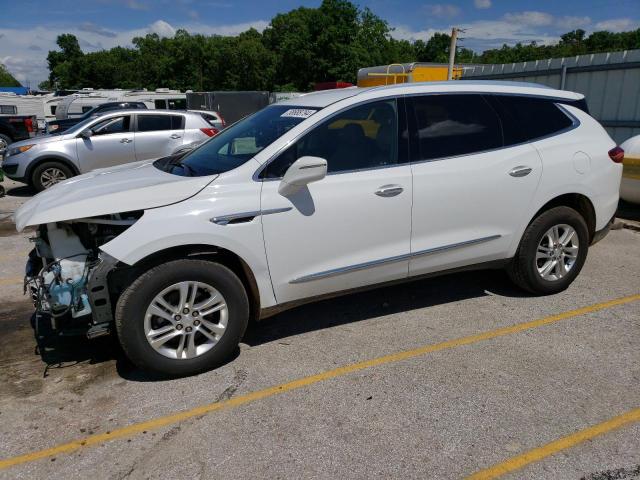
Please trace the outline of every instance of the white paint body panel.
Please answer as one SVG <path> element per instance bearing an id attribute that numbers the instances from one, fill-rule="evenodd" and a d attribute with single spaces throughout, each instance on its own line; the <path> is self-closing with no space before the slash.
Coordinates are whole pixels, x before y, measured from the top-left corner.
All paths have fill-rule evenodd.
<path id="1" fill-rule="evenodd" d="M 212 181 L 216 177 L 179 177 L 160 171 L 150 161 L 133 163 L 107 169 L 102 169 L 68 179 L 38 194 L 22 205 L 15 214 L 15 220 L 18 231 L 28 226 L 114 213 L 148 209 L 178 202 L 192 196 Z"/>
<path id="2" fill-rule="evenodd" d="M 542 162 L 535 148 L 528 144 L 474 154 L 417 163 L 412 165 L 414 184 L 413 222 L 411 248 L 413 253 L 499 235 L 499 238 L 413 258 L 410 263 L 410 274 L 415 275 L 504 258 L 515 237 L 519 242 L 519 226 L 521 219 L 529 213 L 531 203 L 542 174 Z M 513 177 L 508 174 L 512 169 L 523 165 L 532 169 L 531 173 L 522 177 Z"/>
<path id="3" fill-rule="evenodd" d="M 288 198 L 278 194 L 279 180 L 259 182 L 254 177 L 262 165 L 328 116 L 360 102 L 420 93 L 471 92 L 519 93 L 573 99 L 582 98 L 578 94 L 536 87 L 475 82 L 449 82 L 313 93 L 282 102 L 297 106 L 325 107 L 277 139 L 240 167 L 220 175 L 208 177 L 180 177 L 161 172 L 146 161 L 76 177 L 34 197 L 15 214 L 18 227 L 126 211 L 145 210 L 144 215 L 126 231 L 100 248 L 130 266 L 153 254 L 171 248 L 195 245 L 206 245 L 226 249 L 239 256 L 250 268 L 258 285 L 261 307 L 266 308 L 282 303 L 424 273 L 512 257 L 527 225 L 542 206 L 562 194 L 577 193 L 587 196 L 594 205 L 597 230 L 604 228 L 616 210 L 622 167 L 609 159 L 607 151 L 615 145 L 598 122 L 576 108 L 565 107 L 581 124 L 566 133 L 513 147 L 424 163 L 330 175 Z M 412 253 L 495 235 L 501 236 L 491 241 L 411 258 Z M 394 261 L 301 282 L 294 280 L 331 270 L 347 268 L 400 256 Z M 211 218 L 256 211 L 256 217 L 242 223 L 218 225 Z M 386 198 L 373 194 L 380 186 L 397 183 L 405 190 L 398 196 Z M 515 178 L 508 175 L 511 168 L 522 165 L 533 168 L 528 176 Z M 260 215 L 264 211 L 288 207 L 292 210 Z"/>
<path id="4" fill-rule="evenodd" d="M 408 259 L 316 280 L 298 283 L 290 282 L 312 274 L 407 254 L 410 247 L 412 188 L 410 165 L 398 167 L 329 175 L 319 182 L 310 184 L 288 199 L 278 193 L 279 181 L 264 181 L 261 206 L 263 210 L 292 206 L 291 211 L 262 216 L 267 257 L 273 285 L 278 302 L 286 302 L 308 297 L 407 277 Z M 384 198 L 376 195 L 375 191 L 385 184 L 398 185 L 404 189 L 398 196 Z"/>

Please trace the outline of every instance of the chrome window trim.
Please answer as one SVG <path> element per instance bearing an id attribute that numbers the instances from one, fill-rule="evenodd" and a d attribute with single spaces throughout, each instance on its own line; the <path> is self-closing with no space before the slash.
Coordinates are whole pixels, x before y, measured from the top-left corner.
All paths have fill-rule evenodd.
<path id="1" fill-rule="evenodd" d="M 478 154 L 489 153 L 533 143 L 563 134 L 578 128 L 581 124 L 578 118 L 566 110 L 563 105 L 556 102 L 561 99 L 555 97 L 509 93 L 491 93 L 482 95 L 505 96 L 509 96 L 530 97 L 550 100 L 572 121 L 572 125 L 563 129 L 544 136 L 524 141 L 519 143 L 507 145 L 496 148 L 478 151 L 457 155 L 420 160 L 410 162 L 411 165 L 415 165 L 469 156 Z M 465 94 L 470 92 L 451 93 L 449 92 L 445 94 Z M 496 112 L 500 121 L 503 121 L 498 112 Z M 418 94 L 416 95 L 412 94 L 406 96 L 423 96 Z M 442 94 L 440 91 L 436 94 Z"/>
<path id="2" fill-rule="evenodd" d="M 314 273 L 292 279 L 289 283 L 292 284 L 304 283 L 315 280 L 322 279 L 366 269 L 386 264 L 432 254 L 458 248 L 488 242 L 499 238 L 502 236 L 497 234 L 489 236 L 436 247 L 419 251 L 386 258 L 328 270 Z"/>
<path id="3" fill-rule="evenodd" d="M 458 155 L 413 161 L 391 165 L 381 166 L 327 173 L 327 176 L 390 168 L 395 167 L 420 164 L 484 153 L 488 153 L 533 143 L 569 132 L 579 127 L 581 123 L 576 117 L 565 109 L 561 102 L 572 100 L 570 99 L 554 96 L 507 92 L 466 91 L 462 92 L 449 91 L 447 92 L 415 92 L 404 94 L 389 95 L 353 103 L 315 123 L 299 134 L 280 148 L 253 173 L 252 180 L 259 182 L 281 181 L 282 177 L 265 179 L 260 179 L 259 176 L 266 167 L 287 148 L 320 123 L 341 113 L 352 107 L 383 100 L 432 95 L 465 95 L 469 94 L 491 96 L 512 96 L 532 98 L 536 98 L 551 101 L 572 120 L 572 125 L 564 129 L 545 136 L 506 146 Z M 497 112 L 495 112 L 501 122 L 502 120 Z M 348 97 L 341 101 L 355 97 Z"/>
<path id="4" fill-rule="evenodd" d="M 282 177 L 267 179 L 260 179 L 259 176 L 266 167 L 285 150 L 299 140 L 303 136 L 323 122 L 329 120 L 351 108 L 386 100 L 396 100 L 405 96 L 401 94 L 392 94 L 384 96 L 378 97 L 374 99 L 362 100 L 358 102 L 352 103 L 337 111 L 317 121 L 313 124 L 309 126 L 302 132 L 297 135 L 291 140 L 285 144 L 266 160 L 253 174 L 252 179 L 257 182 L 272 181 L 277 181 L 282 179 Z M 343 173 L 351 173 L 357 171 L 371 170 L 375 169 L 386 168 L 389 166 L 377 167 L 338 172 L 331 172 L 326 175 L 331 175 Z M 332 105 L 339 102 L 354 98 L 354 95 L 333 103 Z M 409 162 L 391 165 L 394 166 L 400 166 L 409 165 Z M 318 109 L 318 113 L 329 106 L 328 105 L 322 109 Z M 396 111 L 397 113 L 397 104 Z"/>

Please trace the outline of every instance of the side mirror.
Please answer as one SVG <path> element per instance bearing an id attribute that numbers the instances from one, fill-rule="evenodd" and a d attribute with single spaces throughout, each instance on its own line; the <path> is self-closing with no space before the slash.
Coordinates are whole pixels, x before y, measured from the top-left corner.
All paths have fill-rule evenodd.
<path id="1" fill-rule="evenodd" d="M 80 133 L 79 135 L 81 138 L 88 139 L 93 136 L 93 131 L 90 129 L 86 129 L 81 132 Z"/>
<path id="2" fill-rule="evenodd" d="M 309 156 L 303 156 L 297 160 L 289 167 L 281 181 L 278 190 L 281 195 L 286 196 L 293 195 L 306 185 L 323 179 L 327 173 L 327 162 L 324 158 Z"/>

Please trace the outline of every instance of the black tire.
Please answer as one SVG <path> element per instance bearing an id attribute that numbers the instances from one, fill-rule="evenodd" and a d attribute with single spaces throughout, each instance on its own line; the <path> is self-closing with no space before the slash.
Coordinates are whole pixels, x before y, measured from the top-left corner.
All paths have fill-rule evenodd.
<path id="1" fill-rule="evenodd" d="M 563 291 L 572 283 L 580 272 L 586 260 L 589 241 L 589 234 L 587 225 L 582 215 L 570 207 L 562 206 L 553 208 L 542 213 L 531 222 L 525 231 L 515 256 L 506 270 L 513 282 L 523 289 L 531 293 L 539 295 L 548 295 Z M 578 252 L 575 262 L 568 272 L 561 278 L 553 280 L 547 280 L 543 278 L 536 267 L 536 252 L 541 241 L 546 232 L 553 227 L 562 224 L 572 226 L 578 237 Z"/>
<path id="2" fill-rule="evenodd" d="M 11 144 L 13 141 L 10 137 L 4 134 L 0 133 L 0 140 L 3 140 L 6 144 L 7 146 Z"/>
<path id="3" fill-rule="evenodd" d="M 249 316 L 249 303 L 247 294 L 241 281 L 231 270 L 220 264 L 203 260 L 179 259 L 151 268 L 137 278 L 122 294 L 117 303 L 115 315 L 116 329 L 120 343 L 127 357 L 138 367 L 146 371 L 173 377 L 192 375 L 215 368 L 228 360 L 237 349 L 247 327 Z M 148 343 L 144 330 L 144 319 L 147 308 L 151 302 L 161 291 L 170 286 L 183 281 L 196 281 L 205 283 L 215 288 L 224 297 L 228 310 L 228 322 L 225 332 L 214 346 L 205 353 L 190 359 L 168 358 L 157 351 Z"/>
<path id="4" fill-rule="evenodd" d="M 53 185 L 45 185 L 43 175 L 46 172 L 55 169 L 61 173 L 67 179 L 73 177 L 74 175 L 73 171 L 66 165 L 60 162 L 52 161 L 47 161 L 38 165 L 34 170 L 31 176 L 31 184 L 34 189 L 40 192 Z"/>

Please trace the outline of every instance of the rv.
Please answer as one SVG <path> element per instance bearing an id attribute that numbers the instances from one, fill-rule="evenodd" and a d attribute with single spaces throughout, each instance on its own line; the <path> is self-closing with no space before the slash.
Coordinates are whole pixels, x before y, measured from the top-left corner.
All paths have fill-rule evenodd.
<path id="1" fill-rule="evenodd" d="M 56 119 L 62 119 L 79 117 L 96 106 L 108 102 L 115 102 L 119 101 L 128 102 L 143 102 L 147 108 L 152 109 L 186 110 L 186 95 L 178 90 L 171 90 L 167 88 L 159 88 L 154 91 L 140 90 L 124 90 L 120 89 L 108 90 L 96 90 L 89 88 L 84 88 L 74 94 L 67 97 L 58 107 L 56 113 Z"/>
<path id="2" fill-rule="evenodd" d="M 54 93 L 43 95 L 18 95 L 12 92 L 0 92 L 0 115 L 36 116 L 39 130 L 44 130 L 45 126 L 45 122 L 55 119 L 57 105 L 65 98 Z"/>

